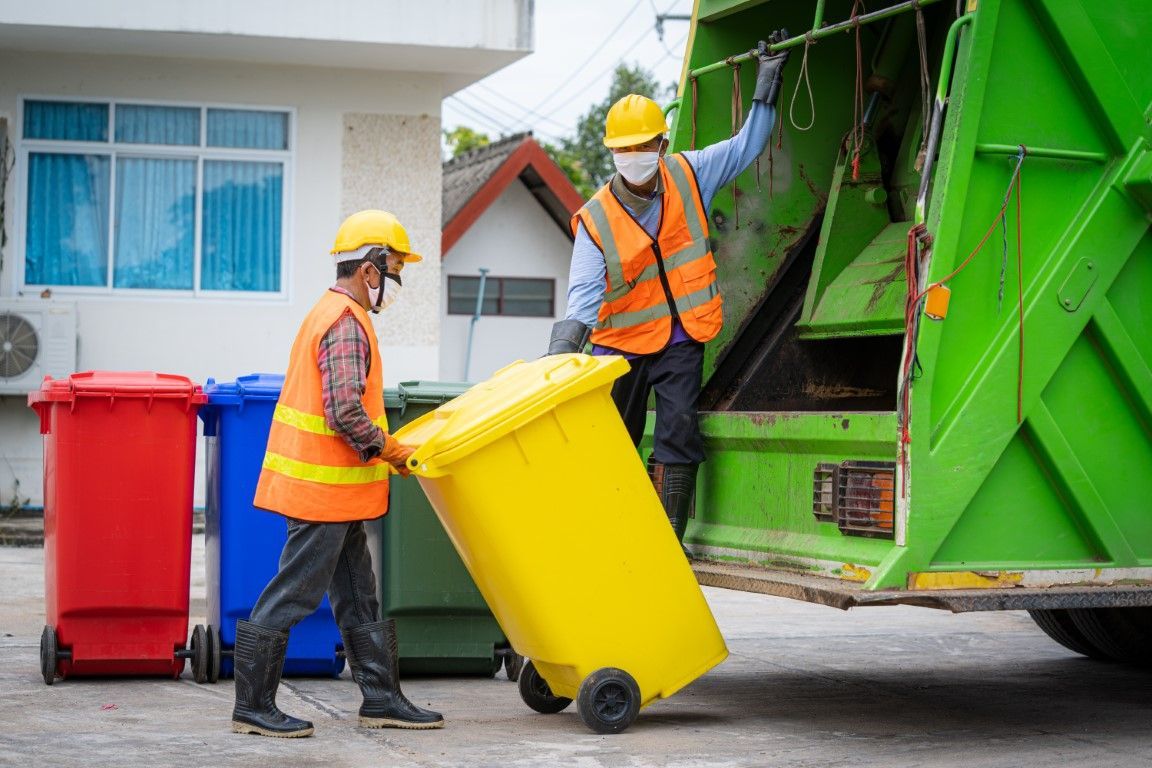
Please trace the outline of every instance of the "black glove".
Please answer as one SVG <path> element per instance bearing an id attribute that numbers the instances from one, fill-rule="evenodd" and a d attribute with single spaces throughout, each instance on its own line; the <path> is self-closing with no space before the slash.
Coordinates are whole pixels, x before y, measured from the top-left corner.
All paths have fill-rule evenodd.
<path id="1" fill-rule="evenodd" d="M 565 319 L 555 323 L 553 327 L 549 345 L 546 355 L 581 352 L 587 341 L 590 334 L 590 328 L 577 320 Z"/>
<path id="2" fill-rule="evenodd" d="M 762 102 L 770 106 L 774 106 L 779 90 L 782 77 L 782 69 L 789 56 L 788 48 L 773 54 L 768 53 L 768 45 L 781 43 L 789 37 L 787 30 L 782 28 L 771 33 L 767 42 L 760 40 L 757 46 L 759 62 L 753 100 Z"/>

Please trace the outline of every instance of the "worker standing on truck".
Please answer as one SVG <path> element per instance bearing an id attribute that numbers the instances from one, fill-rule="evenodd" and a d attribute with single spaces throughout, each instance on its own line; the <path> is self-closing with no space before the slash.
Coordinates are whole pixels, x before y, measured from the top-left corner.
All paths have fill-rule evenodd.
<path id="1" fill-rule="evenodd" d="M 381 358 L 369 312 L 378 313 L 398 296 L 403 265 L 423 259 L 411 251 L 407 232 L 390 212 L 366 209 L 350 216 L 340 226 L 332 249 L 337 280 L 307 315 L 294 342 L 285 381 L 274 415 L 254 505 L 286 516 L 288 530 L 278 572 L 264 590 L 247 620 L 237 622 L 234 658 L 236 700 L 232 718 L 232 731 L 279 737 L 311 736 L 313 723 L 283 714 L 274 703 L 291 627 L 314 612 L 327 592 L 343 638 L 346 660 L 365 698 L 358 714 L 361 727 L 422 729 L 443 727 L 442 715 L 418 708 L 406 699 L 399 686 L 396 631 L 393 620 L 379 621 L 379 606 L 363 522 L 387 513 L 390 470 L 408 474 L 404 464 L 414 449 L 400 444 L 386 432 Z"/>
<path id="2" fill-rule="evenodd" d="M 548 354 L 581 351 L 590 337 L 593 354 L 623 354 L 631 360 L 631 371 L 616 382 L 611 393 L 635 445 L 642 439 L 650 391 L 654 389 L 657 397 L 653 455 L 649 459 L 650 475 L 676 536 L 682 542 L 693 504 L 698 466 L 705 459 L 696 408 L 702 381 L 704 344 L 716 336 L 722 325 L 722 303 L 709 241 L 708 215 L 716 192 L 735 178 L 764 151 L 776 118 L 775 103 L 788 51 L 770 54 L 761 40 L 753 103 L 738 135 L 703 149 L 666 155 L 668 127 L 661 108 L 647 97 L 631 94 L 614 103 L 607 115 L 603 144 L 612 152 L 617 172 L 571 219 L 574 240 L 566 317 L 553 326 Z M 769 44 L 787 39 L 786 29 L 771 34 Z"/>

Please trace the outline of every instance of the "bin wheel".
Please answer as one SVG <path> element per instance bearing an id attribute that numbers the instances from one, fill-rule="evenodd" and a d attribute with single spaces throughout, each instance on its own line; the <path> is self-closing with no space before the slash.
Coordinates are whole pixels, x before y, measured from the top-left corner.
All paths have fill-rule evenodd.
<path id="1" fill-rule="evenodd" d="M 206 632 L 208 641 L 208 661 L 207 682 L 214 684 L 218 682 L 220 674 L 221 664 L 221 655 L 220 634 L 218 628 L 208 624 Z"/>
<path id="2" fill-rule="evenodd" d="M 573 701 L 568 698 L 555 696 L 546 682 L 536 669 L 532 661 L 527 661 L 519 675 L 518 680 L 519 691 L 522 699 L 531 709 L 543 714 L 554 714 L 562 711 Z"/>
<path id="3" fill-rule="evenodd" d="M 194 628 L 190 642 L 190 648 L 192 653 L 191 664 L 193 678 L 198 685 L 207 682 L 209 661 L 209 642 L 205 626 L 197 624 Z"/>
<path id="4" fill-rule="evenodd" d="M 503 659 L 505 672 L 509 681 L 513 682 L 517 682 L 522 672 L 525 665 L 525 658 L 511 649 L 509 649 Z"/>
<path id="5" fill-rule="evenodd" d="M 640 690 L 635 680 L 628 672 L 615 668 L 602 668 L 589 675 L 581 684 L 577 699 L 578 711 L 583 722 L 593 731 L 602 734 L 620 733 L 631 725 L 638 713 L 640 704 Z"/>
<path id="6" fill-rule="evenodd" d="M 46 685 L 53 685 L 56 675 L 58 645 L 56 632 L 53 626 L 45 624 L 40 641 L 40 665 L 43 678 Z"/>

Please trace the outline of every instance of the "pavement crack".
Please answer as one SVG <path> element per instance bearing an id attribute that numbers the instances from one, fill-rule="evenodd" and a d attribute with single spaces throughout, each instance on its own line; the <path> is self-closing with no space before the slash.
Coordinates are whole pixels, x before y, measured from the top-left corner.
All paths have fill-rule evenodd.
<path id="1" fill-rule="evenodd" d="M 340 719 L 345 713 L 304 692 L 296 686 L 289 682 L 281 680 L 281 686 L 287 689 L 303 701 L 333 718 Z"/>

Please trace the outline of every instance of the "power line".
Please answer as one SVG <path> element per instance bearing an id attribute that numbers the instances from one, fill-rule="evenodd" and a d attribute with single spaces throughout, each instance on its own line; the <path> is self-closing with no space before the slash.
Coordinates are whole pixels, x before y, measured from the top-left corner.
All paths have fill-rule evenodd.
<path id="1" fill-rule="evenodd" d="M 495 128 L 496 132 L 506 136 L 517 132 L 506 125 L 483 113 L 459 99 L 455 94 L 447 98 L 454 100 L 458 108 L 462 109 L 464 112 L 471 113 L 470 119 L 487 126 L 489 130 Z"/>
<path id="2" fill-rule="evenodd" d="M 550 123 L 559 128 L 567 128 L 564 124 L 546 117 L 527 107 L 520 103 L 512 101 L 506 96 L 486 85 L 482 81 L 475 84 L 466 91 L 472 96 L 472 88 L 482 88 L 493 97 L 504 100 L 517 109 L 523 111 L 526 116 L 531 116 Z"/>
<path id="3" fill-rule="evenodd" d="M 594 77 L 588 81 L 586 85 L 576 91 L 571 93 L 567 99 L 559 104 L 552 106 L 546 115 L 551 116 L 555 114 L 562 108 L 570 103 L 585 92 L 594 85 L 598 84 L 604 76 L 615 70 L 624 60 L 628 54 L 626 53 L 614 62 L 606 69 L 600 72 Z M 651 29 L 646 29 L 642 35 L 626 48 L 629 52 L 642 42 L 647 35 L 651 34 L 655 31 Z"/>
<path id="4" fill-rule="evenodd" d="M 536 129 L 532 121 L 523 116 L 516 116 L 505 109 L 489 102 L 483 98 L 478 94 L 469 90 L 456 95 L 459 97 L 464 96 L 474 99 L 484 107 L 493 111 L 523 126 L 528 129 Z M 563 129 L 566 127 L 556 121 L 543 118 L 543 120 Z M 498 94 L 497 97 L 503 99 L 514 107 L 523 108 Z"/>
<path id="5" fill-rule="evenodd" d="M 637 0 L 617 25 L 601 42 L 584 61 L 577 66 L 569 77 L 553 89 L 551 93 L 542 101 L 536 104 L 533 110 L 539 110 L 555 96 L 563 91 L 564 87 L 579 75 L 587 64 L 591 62 L 607 44 L 624 26 L 628 20 L 642 4 L 643 0 Z"/>
<path id="6" fill-rule="evenodd" d="M 460 98 L 457 93 L 447 98 L 454 99 L 457 107 L 461 109 L 465 117 L 480 124 L 488 126 L 487 130 L 494 128 L 502 137 L 518 133 L 525 132 L 501 121 L 473 105 Z M 535 130 L 530 126 L 526 126 L 532 133 L 550 143 L 559 143 L 560 139 L 548 132 Z"/>

